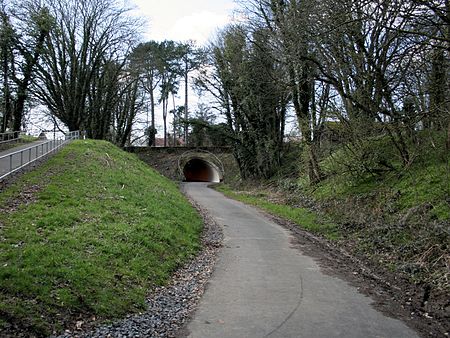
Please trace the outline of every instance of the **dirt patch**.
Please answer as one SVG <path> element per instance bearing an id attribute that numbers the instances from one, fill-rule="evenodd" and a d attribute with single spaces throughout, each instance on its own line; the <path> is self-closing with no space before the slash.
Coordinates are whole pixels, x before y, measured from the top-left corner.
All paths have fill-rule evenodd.
<path id="1" fill-rule="evenodd" d="M 18 195 L 11 199 L 7 201 L 4 205 L 0 207 L 0 213 L 11 213 L 17 211 L 19 207 L 26 206 L 32 203 L 36 200 L 36 194 L 42 190 L 42 185 L 31 185 L 27 186 L 22 190 L 18 194 Z"/>
<path id="2" fill-rule="evenodd" d="M 20 188 L 19 192 L 5 202 L 0 208 L 0 213 L 11 213 L 17 211 L 21 207 L 26 206 L 32 203 L 36 200 L 36 195 L 51 181 L 51 177 L 55 175 L 56 171 L 53 167 L 52 170 L 48 170 L 45 176 L 45 179 L 36 184 L 25 184 Z M 35 170 L 55 154 L 53 153 L 40 159 L 18 171 L 8 176 L 2 180 L 0 180 L 0 193 L 4 191 L 14 183 L 20 179 L 25 173 Z"/>

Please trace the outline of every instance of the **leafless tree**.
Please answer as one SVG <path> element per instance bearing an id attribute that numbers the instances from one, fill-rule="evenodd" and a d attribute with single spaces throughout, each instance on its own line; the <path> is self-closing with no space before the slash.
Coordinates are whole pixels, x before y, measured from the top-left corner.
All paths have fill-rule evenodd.
<path id="1" fill-rule="evenodd" d="M 35 77 L 35 71 L 41 56 L 44 43 L 50 32 L 53 28 L 53 19 L 49 13 L 48 8 L 31 1 L 23 1 L 19 2 L 2 0 L 0 4 L 0 32 L 1 36 L 0 49 L 0 54 L 3 92 L 2 93 L 2 118 L 0 130 L 2 133 L 8 128 L 16 131 L 21 130 L 26 103 L 29 102 L 29 89 Z"/>
<path id="2" fill-rule="evenodd" d="M 244 26 L 230 26 L 221 33 L 216 41 L 211 47 L 209 65 L 205 65 L 196 81 L 198 86 L 215 97 L 218 108 L 225 117 L 227 122 L 227 133 L 234 150 L 234 154 L 239 166 L 242 178 L 268 178 L 276 172 L 281 162 L 281 153 L 283 142 L 286 112 L 289 94 L 285 88 L 278 85 L 277 78 L 283 76 L 284 68 L 272 58 L 271 38 L 266 29 L 254 31 L 248 31 Z"/>
<path id="3" fill-rule="evenodd" d="M 90 136 L 103 136 L 109 118 L 99 118 L 98 114 L 108 113 L 106 107 L 113 103 L 119 104 L 116 100 L 109 101 L 114 94 L 111 90 L 117 82 L 121 72 L 126 64 L 125 60 L 139 35 L 138 21 L 127 14 L 129 9 L 119 5 L 116 0 L 41 0 L 50 10 L 51 15 L 55 18 L 56 28 L 50 35 L 46 42 L 43 60 L 39 68 L 38 75 L 39 80 L 35 88 L 35 94 L 48 108 L 53 114 L 66 124 L 70 130 L 87 129 Z M 97 126 L 94 121 L 101 121 L 101 125 Z"/>
<path id="4" fill-rule="evenodd" d="M 345 0 L 341 1 L 297 0 L 253 0 L 241 2 L 251 27 L 265 26 L 272 32 L 274 50 L 278 52 L 278 58 L 288 70 L 288 79 L 278 79 L 291 89 L 292 101 L 309 159 L 309 176 L 312 183 L 320 181 L 322 175 L 318 160 L 318 146 L 324 122 L 332 116 L 339 119 L 345 131 L 345 142 L 350 142 L 355 147 L 364 147 L 370 137 L 378 135 L 387 135 L 406 167 L 413 159 L 408 138 L 415 136 L 412 132 L 421 120 L 426 127 L 431 123 L 438 128 L 448 122 L 448 99 L 449 95 L 448 66 L 448 1 L 419 1 Z M 390 164 L 379 161 L 378 165 L 389 171 L 394 167 Z"/>

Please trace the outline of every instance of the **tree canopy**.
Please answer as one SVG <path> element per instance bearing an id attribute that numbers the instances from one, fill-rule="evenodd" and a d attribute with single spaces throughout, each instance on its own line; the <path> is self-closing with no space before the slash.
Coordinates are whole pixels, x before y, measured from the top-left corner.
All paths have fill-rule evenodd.
<path id="1" fill-rule="evenodd" d="M 172 114 L 172 136 L 189 143 L 189 120 L 197 144 L 204 127 L 222 133 L 221 139 L 232 147 L 243 177 L 267 178 L 273 176 L 282 161 L 287 114 L 294 113 L 301 136 L 302 162 L 308 169 L 311 184 L 319 183 L 326 176 L 320 162 L 324 149 L 324 138 L 333 132 L 353 160 L 348 169 L 356 173 L 378 174 L 399 167 L 408 167 L 414 160 L 416 136 L 419 130 L 447 131 L 450 149 L 450 77 L 449 72 L 450 36 L 449 1 L 347 0 L 338 2 L 329 0 L 250 0 L 240 4 L 247 21 L 224 28 L 206 48 L 197 48 L 193 42 L 161 41 L 142 42 L 139 38 L 140 21 L 130 16 L 129 9 L 117 0 L 54 0 L 28 1 L 2 0 L 0 8 L 1 131 L 21 129 L 25 111 L 35 103 L 43 104 L 55 119 L 59 119 L 69 130 L 84 129 L 89 137 L 110 140 L 122 146 L 133 142 L 132 134 L 140 132 L 148 145 L 155 145 L 157 108 L 162 108 L 164 144 L 168 145 L 169 123 Z M 189 91 L 191 84 L 209 101 L 208 111 L 218 112 L 216 124 L 190 120 Z M 397 153 L 400 163 L 390 163 L 381 155 L 367 151 L 367 142 L 376 137 L 386 138 Z M 184 84 L 184 104 L 176 105 L 176 98 Z M 143 114 L 151 117 L 143 123 Z"/>

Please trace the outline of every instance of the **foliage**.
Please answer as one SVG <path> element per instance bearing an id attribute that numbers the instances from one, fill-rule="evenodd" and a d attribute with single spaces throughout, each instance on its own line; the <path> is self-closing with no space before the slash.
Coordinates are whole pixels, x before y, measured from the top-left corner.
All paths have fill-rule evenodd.
<path id="1" fill-rule="evenodd" d="M 133 49 L 130 55 L 130 61 L 139 77 L 143 92 L 149 96 L 149 102 L 146 106 L 150 109 L 151 119 L 151 124 L 146 134 L 149 146 L 154 145 L 156 133 L 155 120 L 156 90 L 161 80 L 160 68 L 162 55 L 161 54 L 161 44 L 155 41 L 147 41 L 149 42 L 141 43 Z"/>
<path id="2" fill-rule="evenodd" d="M 199 89 L 212 94 L 216 99 L 217 103 L 223 110 L 236 159 L 240 168 L 242 177 L 270 177 L 275 171 L 280 162 L 280 157 L 283 140 L 288 95 L 284 88 L 277 86 L 276 82 L 270 80 L 282 76 L 282 70 L 270 55 L 272 42 L 267 31 L 263 29 L 252 32 L 248 32 L 243 26 L 231 26 L 219 36 L 217 43 L 211 46 L 209 64 L 201 71 L 196 83 Z"/>
<path id="3" fill-rule="evenodd" d="M 228 128 L 226 123 L 215 123 L 216 117 L 204 104 L 200 104 L 198 109 L 195 113 L 195 117 L 188 120 L 191 131 L 188 138 L 188 145 L 200 147 L 201 146 L 230 146 L 230 138 Z"/>
<path id="4" fill-rule="evenodd" d="M 164 144 L 167 145 L 167 137 L 168 133 L 167 120 L 168 113 L 174 114 L 173 130 L 175 131 L 172 136 L 176 134 L 181 135 L 186 138 L 187 129 L 186 120 L 188 117 L 188 92 L 189 86 L 188 81 L 189 73 L 198 67 L 200 61 L 198 49 L 191 42 L 187 43 L 181 43 L 167 40 L 162 42 L 150 41 L 140 44 L 134 48 L 131 54 L 131 59 L 140 78 L 140 86 L 148 96 L 151 115 L 151 127 L 155 129 L 155 107 L 157 103 L 161 104 L 163 109 L 164 137 Z M 181 78 L 184 78 L 185 86 L 185 102 L 184 106 L 176 107 L 174 97 L 177 93 L 179 89 Z M 169 110 L 169 103 L 172 98 L 173 104 L 173 108 Z M 153 138 L 148 144 L 154 144 L 154 138 L 155 134 L 151 134 Z"/>
<path id="5" fill-rule="evenodd" d="M 190 119 L 188 124 L 191 126 L 191 131 L 188 138 L 190 146 L 200 147 L 211 146 L 219 146 L 217 147 L 229 146 L 229 142 L 230 138 L 228 135 L 228 129 L 226 123 L 215 124 L 209 123 L 201 119 L 197 118 L 198 119 Z"/>
<path id="6" fill-rule="evenodd" d="M 410 166 L 400 169 L 401 161 L 396 151 L 390 148 L 388 138 L 373 140 L 371 153 L 377 153 L 390 163 L 394 164 L 398 169 L 394 171 L 371 173 L 365 170 L 361 171 L 359 175 L 343 170 L 342 163 L 329 158 L 322 164 L 328 170 L 328 178 L 312 189 L 303 184 L 299 190 L 313 197 L 339 225 L 345 231 L 353 249 L 359 254 L 366 256 L 375 264 L 406 275 L 414 283 L 425 283 L 439 290 L 449 290 L 448 275 L 448 266 L 450 211 L 450 156 L 445 144 L 446 138 L 445 132 L 435 132 L 425 131 L 417 134 L 417 144 L 407 145 L 415 159 Z M 356 160 L 353 166 L 361 164 Z"/>
<path id="7" fill-rule="evenodd" d="M 368 171 L 358 158 L 348 157 L 345 147 L 323 161 L 323 165 L 328 175 L 328 179 L 314 188 L 313 196 L 323 201 L 329 198 L 345 199 L 372 195 L 374 199 L 367 207 L 379 210 L 388 220 L 390 216 L 396 217 L 422 205 L 429 205 L 432 218 L 444 221 L 450 220 L 450 206 L 448 200 L 450 194 L 449 177 L 450 173 L 449 166 L 450 157 L 446 147 L 446 135 L 442 132 L 430 132 L 426 131 L 418 134 L 418 144 L 408 146 L 414 156 L 414 161 L 409 167 L 393 171 L 383 164 L 377 171 L 374 166 Z M 401 161 L 394 150 L 390 148 L 389 139 L 385 137 L 376 139 L 366 145 L 368 149 L 367 154 L 377 154 L 377 162 L 389 163 L 393 166 L 400 167 Z"/>
<path id="8" fill-rule="evenodd" d="M 177 186 L 156 173 L 133 155 L 121 151 L 107 142 L 93 141 L 76 141 L 67 146 L 40 168 L 28 174 L 1 194 L 0 264 L 0 312 L 3 320 L 28 330 L 29 334 L 48 335 L 54 330 L 62 330 L 61 325 L 75 320 L 79 316 L 95 316 L 101 320 L 120 317 L 143 308 L 146 293 L 153 285 L 165 283 L 172 271 L 199 249 L 199 233 L 201 229 L 201 218 L 180 193 Z"/>

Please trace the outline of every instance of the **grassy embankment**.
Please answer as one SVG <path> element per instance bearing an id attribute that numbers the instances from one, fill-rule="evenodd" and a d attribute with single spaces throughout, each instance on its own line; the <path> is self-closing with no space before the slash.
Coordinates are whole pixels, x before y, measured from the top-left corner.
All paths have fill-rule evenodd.
<path id="1" fill-rule="evenodd" d="M 146 294 L 152 286 L 165 283 L 173 270 L 198 250 L 202 221 L 198 214 L 180 193 L 176 185 L 158 174 L 131 154 L 126 153 L 106 142 L 92 141 L 75 141 L 63 149 L 40 168 L 28 174 L 0 194 L 0 333 L 16 326 L 35 334 L 46 335 L 79 318 L 95 317 L 99 319 L 113 319 L 144 308 Z"/>
<path id="2" fill-rule="evenodd" d="M 370 140 L 363 151 L 373 156 L 373 163 L 388 163 L 395 170 L 390 170 L 386 167 L 379 167 L 376 174 L 359 171 L 360 162 L 353 160 L 344 149 L 338 149 L 330 156 L 324 156 L 321 165 L 325 172 L 327 178 L 318 185 L 310 186 L 305 174 L 294 175 L 295 170 L 292 163 L 299 161 L 299 151 L 295 151 L 280 171 L 280 175 L 268 182 L 248 183 L 217 187 L 228 196 L 259 207 L 275 215 L 289 219 L 307 230 L 336 241 L 354 253 L 365 257 L 375 264 L 392 271 L 403 273 L 414 282 L 427 284 L 440 290 L 450 290 L 448 261 L 450 257 L 450 166 L 450 155 L 445 146 L 445 134 L 424 134 L 418 136 L 418 146 L 411 147 L 412 164 L 406 168 L 402 168 L 395 150 L 384 137 Z"/>
<path id="3" fill-rule="evenodd" d="M 275 201 L 270 197 L 272 196 L 269 192 L 260 190 L 256 192 L 252 190 L 247 191 L 234 189 L 227 185 L 218 185 L 214 187 L 223 193 L 227 196 L 245 203 L 251 205 L 261 208 L 271 214 L 291 221 L 299 225 L 303 228 L 313 233 L 322 235 L 330 239 L 336 239 L 339 235 L 337 231 L 337 226 L 328 218 L 313 212 L 303 207 L 292 206 L 281 201 Z"/>

